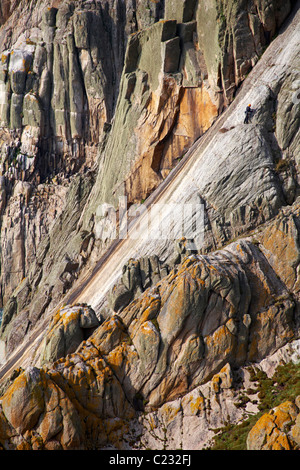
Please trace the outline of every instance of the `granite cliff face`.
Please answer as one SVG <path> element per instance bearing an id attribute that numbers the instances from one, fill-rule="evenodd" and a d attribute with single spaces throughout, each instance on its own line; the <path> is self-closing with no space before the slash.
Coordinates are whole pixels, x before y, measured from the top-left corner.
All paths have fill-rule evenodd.
<path id="1" fill-rule="evenodd" d="M 3 449 L 100 449 L 104 448 L 201 449 L 213 445 L 213 436 L 229 422 L 236 425 L 262 409 L 262 394 L 240 402 L 251 384 L 251 367 L 266 374 L 270 382 L 278 365 L 299 364 L 299 259 L 299 56 L 299 2 L 274 1 L 116 0 L 29 2 L 22 0 L 0 6 L 0 126 L 1 302 L 4 310 L 1 326 L 1 362 L 0 443 Z M 299 386 L 282 403 L 266 410 L 245 438 L 244 446 L 250 449 L 299 449 Z M 125 239 L 120 243 L 102 235 L 115 217 L 137 221 L 143 234 L 150 219 L 154 233 L 167 231 L 172 204 L 196 204 L 196 212 L 174 217 L 172 237 Z M 197 214 L 201 221 L 191 239 L 181 236 L 180 222 L 191 228 Z M 245 106 L 251 102 L 256 111 L 249 125 L 243 124 Z M 164 204 L 163 225 L 159 225 L 155 202 Z"/>

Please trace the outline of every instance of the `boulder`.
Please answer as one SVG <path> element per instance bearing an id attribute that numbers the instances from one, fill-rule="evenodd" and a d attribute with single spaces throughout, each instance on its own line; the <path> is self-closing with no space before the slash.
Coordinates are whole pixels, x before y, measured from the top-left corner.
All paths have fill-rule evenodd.
<path id="1" fill-rule="evenodd" d="M 299 409 L 296 404 L 297 403 L 288 400 L 262 416 L 251 430 L 247 438 L 247 450 L 299 450 Z M 299 403 L 299 397 L 295 400 Z"/>
<path id="2" fill-rule="evenodd" d="M 43 345 L 41 351 L 41 362 L 44 363 L 54 362 L 59 359 L 75 351 L 84 339 L 87 339 L 90 334 L 98 327 L 100 323 L 92 309 L 85 306 L 69 306 L 62 309 L 55 315 L 49 327 L 48 333 L 43 341 Z"/>
<path id="3" fill-rule="evenodd" d="M 5 394 L 2 399 L 2 409 L 5 416 L 9 423 L 21 434 L 22 434 L 31 429 L 36 425 L 40 416 L 44 410 L 44 388 L 43 386 L 44 376 L 43 372 L 36 368 L 30 368 L 21 374 L 14 382 L 12 386 Z"/>

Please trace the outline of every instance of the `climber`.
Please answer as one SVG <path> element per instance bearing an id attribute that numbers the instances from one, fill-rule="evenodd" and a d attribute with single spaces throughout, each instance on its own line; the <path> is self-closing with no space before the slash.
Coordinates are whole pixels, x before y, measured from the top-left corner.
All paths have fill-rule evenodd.
<path id="1" fill-rule="evenodd" d="M 251 104 L 250 104 L 246 107 L 245 114 L 244 124 L 248 124 L 249 120 L 249 119 L 252 115 L 253 111 L 251 108 Z"/>

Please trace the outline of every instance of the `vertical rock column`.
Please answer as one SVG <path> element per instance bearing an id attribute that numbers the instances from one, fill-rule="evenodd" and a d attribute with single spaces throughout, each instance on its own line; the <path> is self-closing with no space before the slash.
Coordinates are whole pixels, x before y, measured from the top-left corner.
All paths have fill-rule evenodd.
<path id="1" fill-rule="evenodd" d="M 11 87 L 10 80 L 8 80 L 8 68 L 9 64 L 10 52 L 6 51 L 1 54 L 0 69 L 0 127 L 9 127 L 10 117 L 10 107 Z"/>

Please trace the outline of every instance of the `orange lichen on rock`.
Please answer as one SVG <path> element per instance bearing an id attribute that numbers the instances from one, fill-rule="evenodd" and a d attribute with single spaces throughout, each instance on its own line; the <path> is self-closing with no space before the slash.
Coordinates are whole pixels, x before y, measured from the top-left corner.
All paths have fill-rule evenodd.
<path id="1" fill-rule="evenodd" d="M 44 372 L 34 368 L 27 373 L 26 371 L 16 378 L 12 385 L 3 396 L 2 401 L 2 409 L 5 416 L 9 422 L 18 432 L 22 433 L 29 429 L 33 428 L 37 422 L 39 417 L 44 410 L 44 388 L 46 384 L 44 378 Z"/>
<path id="2" fill-rule="evenodd" d="M 233 348 L 234 348 L 236 344 L 234 336 L 228 329 L 225 325 L 221 325 L 212 335 L 206 337 L 205 340 L 209 355 L 215 357 L 221 357 L 225 358 L 229 356 L 233 352 Z"/>
<path id="3" fill-rule="evenodd" d="M 162 413 L 164 417 L 164 421 L 166 425 L 167 425 L 172 422 L 181 411 L 181 406 L 179 402 L 174 402 L 172 403 L 167 403 L 161 407 L 161 413 Z"/>
<path id="4" fill-rule="evenodd" d="M 299 431 L 299 410 L 295 403 L 290 401 L 286 401 L 262 416 L 248 434 L 247 441 L 247 448 L 250 450 L 290 450 L 299 448 L 299 443 L 293 438 Z"/>
<path id="5" fill-rule="evenodd" d="M 231 387 L 233 383 L 233 379 L 230 366 L 229 364 L 225 364 L 227 365 L 223 367 L 219 373 L 214 375 L 211 381 L 211 386 L 213 390 L 215 393 L 219 393 L 221 389 L 225 389 Z"/>
<path id="6" fill-rule="evenodd" d="M 108 318 L 72 353 L 40 369 L 33 368 L 21 373 L 3 397 L 0 412 L 0 443 L 5 445 L 15 439 L 20 447 L 73 449 L 88 445 L 89 436 L 94 436 L 99 446 L 104 446 L 115 437 L 116 448 L 123 446 L 121 437 L 129 421 L 137 416 L 135 411 L 145 409 L 155 412 L 168 401 L 176 400 L 164 414 L 166 422 L 171 425 L 181 413 L 177 406 L 180 401 L 187 416 L 200 416 L 205 408 L 204 398 L 194 390 L 211 379 L 209 393 L 217 400 L 225 390 L 233 387 L 232 369 L 247 357 L 255 361 L 261 353 L 265 355 L 293 337 L 293 303 L 287 298 L 258 312 L 247 314 L 251 298 L 261 306 L 256 290 L 261 285 L 257 280 L 262 271 L 251 261 L 247 264 L 252 290 L 245 302 L 241 297 L 247 273 L 236 262 L 237 256 L 249 248 L 241 241 L 232 261 L 220 266 L 216 257 L 200 256 L 189 256 L 169 274 L 137 297 L 120 312 Z M 297 406 L 286 402 L 260 420 L 249 438 L 250 445 L 272 448 L 287 448 L 298 439 L 297 423 L 298 411 Z M 61 311 L 55 318 L 54 324 L 62 326 L 63 320 L 83 324 L 90 318 L 73 308 Z M 24 432 L 28 437 L 26 445 L 20 437 Z M 115 419 L 119 422 L 115 430 L 110 421 Z M 268 286 L 268 279 L 266 275 L 263 282 Z M 285 437 L 288 427 L 292 432 Z"/>
<path id="7" fill-rule="evenodd" d="M 289 289 L 293 288 L 297 279 L 297 267 L 299 263 L 300 256 L 300 252 L 298 236 L 298 229 L 293 216 L 290 216 L 277 220 L 264 230 L 262 241 L 266 256 L 269 258 L 271 264 L 275 271 L 280 277 Z"/>
<path id="8" fill-rule="evenodd" d="M 204 397 L 200 396 L 199 396 L 195 398 L 193 396 L 189 403 L 190 409 L 191 414 L 196 415 L 202 411 L 203 411 L 205 406 L 205 402 Z"/>
<path id="9" fill-rule="evenodd" d="M 190 147 L 206 130 L 210 128 L 218 114 L 218 108 L 213 102 L 206 88 L 203 84 L 201 87 L 183 88 L 180 101 L 178 114 L 175 126 L 164 147 L 161 160 L 161 172 L 163 177 L 167 175 L 167 171 L 173 168 L 176 160 L 182 156 Z"/>
<path id="10" fill-rule="evenodd" d="M 131 203 L 139 202 L 150 194 L 167 175 L 193 143 L 211 126 L 218 115 L 218 106 L 214 103 L 209 91 L 205 86 L 185 88 L 178 84 L 175 76 L 166 74 L 162 78 L 160 85 L 156 90 L 152 92 L 135 130 L 136 136 L 138 158 L 131 165 L 130 172 L 126 178 L 125 183 L 126 193 Z"/>

